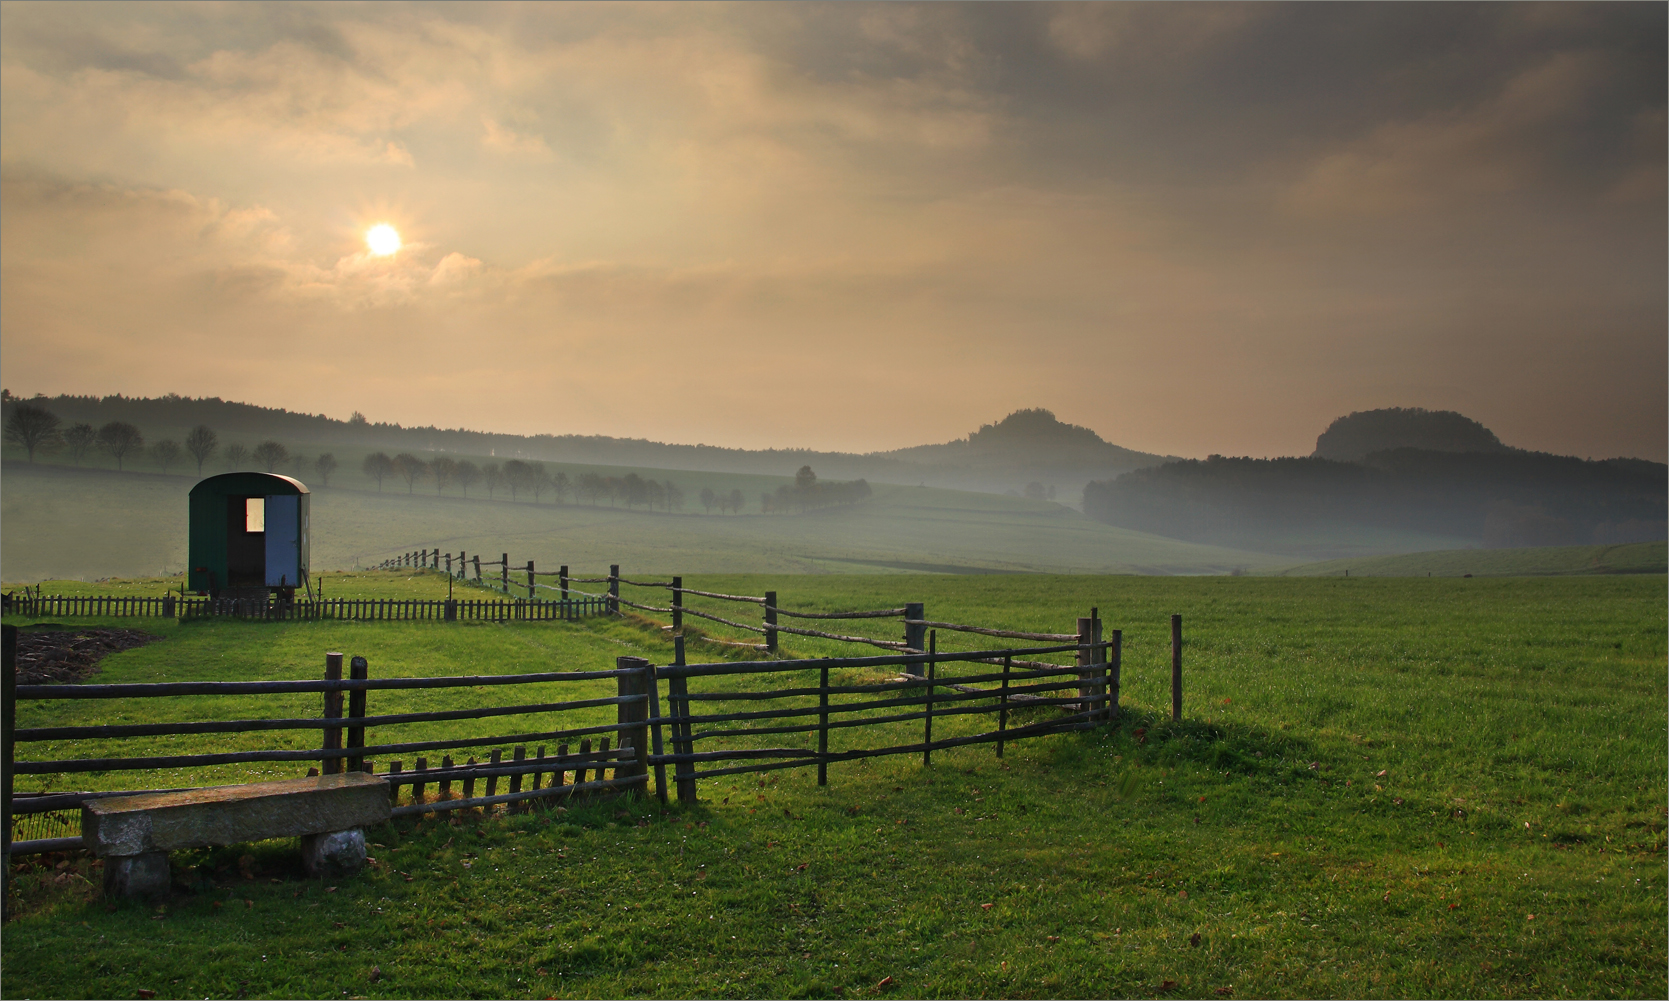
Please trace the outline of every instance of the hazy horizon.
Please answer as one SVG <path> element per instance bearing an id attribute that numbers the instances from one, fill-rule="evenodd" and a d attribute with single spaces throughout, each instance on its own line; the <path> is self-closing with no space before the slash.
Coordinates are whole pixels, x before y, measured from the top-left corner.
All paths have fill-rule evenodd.
<path id="1" fill-rule="evenodd" d="M 209 396 L 331 416 L 519 434 L 595 434 L 727 447 L 872 452 L 954 440 L 1021 407 L 1044 407 L 1120 446 L 1158 454 L 1307 455 L 1330 421 L 1349 412 L 1406 405 L 1463 412 L 1515 447 L 1583 456 L 1669 459 L 1664 47 L 1669 18 L 1663 5 L 912 4 L 501 6 L 3 4 L 0 11 L 0 360 L 13 393 Z M 366 236 L 377 223 L 398 229 L 403 246 L 380 255 Z"/>

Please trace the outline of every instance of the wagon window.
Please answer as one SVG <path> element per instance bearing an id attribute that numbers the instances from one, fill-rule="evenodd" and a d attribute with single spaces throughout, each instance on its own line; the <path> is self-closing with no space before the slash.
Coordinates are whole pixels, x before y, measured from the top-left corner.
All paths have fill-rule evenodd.
<path id="1" fill-rule="evenodd" d="M 260 533 L 265 531 L 265 497 L 248 497 L 245 502 L 245 531 L 251 533 Z"/>

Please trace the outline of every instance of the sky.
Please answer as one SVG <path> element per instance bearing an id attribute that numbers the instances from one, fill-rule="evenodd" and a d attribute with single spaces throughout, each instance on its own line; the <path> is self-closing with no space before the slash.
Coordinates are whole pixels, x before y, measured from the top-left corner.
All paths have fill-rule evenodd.
<path id="1" fill-rule="evenodd" d="M 870 451 L 952 440 L 1021 407 L 1045 407 L 1130 449 L 1187 456 L 1307 454 L 1332 418 L 1384 406 L 1454 409 L 1484 423 L 1510 445 L 1584 456 L 1666 459 L 1669 441 L 1669 217 L 1665 120 L 1667 9 L 1664 4 L 489 4 L 0 4 L 0 378 L 12 393 L 214 396 L 326 415 L 519 433 L 598 434 L 713 445 Z M 374 254 L 365 236 L 378 223 L 399 231 L 398 252 Z"/>

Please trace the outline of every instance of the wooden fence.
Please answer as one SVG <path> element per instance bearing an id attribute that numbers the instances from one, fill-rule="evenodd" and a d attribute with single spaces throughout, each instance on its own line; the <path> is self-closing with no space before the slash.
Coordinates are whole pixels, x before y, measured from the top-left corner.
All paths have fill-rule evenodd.
<path id="1" fill-rule="evenodd" d="M 478 676 L 371 679 L 365 658 L 353 657 L 343 678 L 343 654 L 327 653 L 323 680 L 75 685 L 16 685 L 16 626 L 4 628 L 3 792 L 7 854 L 79 848 L 78 836 L 12 841 L 16 819 L 77 810 L 87 800 L 135 790 L 14 795 L 14 776 L 188 768 L 254 762 L 315 763 L 325 773 L 359 769 L 387 778 L 396 816 L 463 809 L 529 809 L 536 805 L 650 788 L 664 802 L 675 787 L 679 800 L 693 803 L 701 778 L 814 765 L 823 784 L 830 764 L 883 755 L 920 753 L 926 766 L 934 750 L 990 742 L 1001 756 L 1005 742 L 1102 725 L 1115 718 L 1120 688 L 1120 632 L 1103 641 L 1099 619 L 1079 619 L 1073 642 L 1014 649 L 941 652 L 931 631 L 924 650 L 863 657 L 687 664 L 682 637 L 676 638 L 674 663 L 658 667 L 639 657 L 618 657 L 615 669 Z M 319 693 L 324 704 L 318 717 L 16 728 L 17 701 L 102 699 L 127 701 L 200 695 L 267 697 L 281 693 Z M 318 748 L 250 748 L 198 754 L 15 760 L 15 745 L 63 741 L 78 749 L 93 741 L 120 738 L 299 730 L 323 733 Z M 366 702 L 371 691 L 594 685 L 609 678 L 616 682 L 614 695 L 371 716 Z M 365 744 L 367 727 L 538 716 L 537 724 L 512 733 Z M 934 737 L 934 720 L 985 713 L 996 722 L 974 734 Z M 899 670 L 887 679 L 840 684 L 829 672 L 846 668 Z M 573 714 L 615 706 L 613 723 L 575 722 Z M 1040 709 L 1054 714 L 1013 726 L 1012 713 Z M 737 678 L 776 681 L 775 687 L 736 689 Z M 1071 666 L 1019 659 L 1072 654 Z M 900 740 L 899 728 L 917 725 L 921 736 Z M 721 711 L 724 702 L 766 707 Z M 784 746 L 757 746 L 768 735 Z"/>
<path id="2" fill-rule="evenodd" d="M 609 613 L 608 603 L 604 598 L 580 596 L 562 600 L 513 598 L 495 599 L 297 599 L 292 601 L 171 595 L 160 597 L 50 596 L 21 591 L 6 596 L 4 612 L 36 617 L 60 617 L 81 616 L 194 618 L 217 617 L 287 621 L 351 620 L 355 621 L 466 620 L 497 621 L 567 621 Z"/>

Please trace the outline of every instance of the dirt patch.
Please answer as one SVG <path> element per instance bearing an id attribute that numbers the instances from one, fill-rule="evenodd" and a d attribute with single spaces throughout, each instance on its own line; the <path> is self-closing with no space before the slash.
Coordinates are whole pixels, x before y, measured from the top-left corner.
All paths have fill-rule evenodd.
<path id="1" fill-rule="evenodd" d="M 136 630 L 112 628 L 91 628 L 68 632 L 46 631 L 22 631 L 17 636 L 17 684 L 50 684 L 79 682 L 97 673 L 99 660 L 108 655 L 154 642 L 162 638 Z"/>

